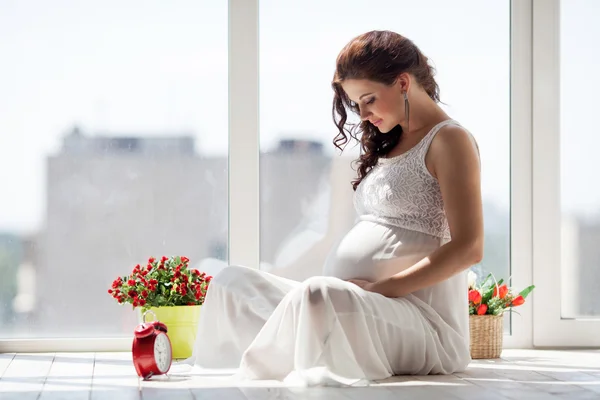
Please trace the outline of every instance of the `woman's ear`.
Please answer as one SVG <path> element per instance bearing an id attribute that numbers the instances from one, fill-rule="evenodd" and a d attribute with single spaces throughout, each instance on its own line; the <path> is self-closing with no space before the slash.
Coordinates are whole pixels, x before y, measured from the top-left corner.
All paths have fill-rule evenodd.
<path id="1" fill-rule="evenodd" d="M 409 74 L 405 72 L 404 72 L 399 75 L 398 76 L 396 80 L 395 85 L 402 93 L 408 92 L 410 88 L 411 82 L 411 78 Z"/>

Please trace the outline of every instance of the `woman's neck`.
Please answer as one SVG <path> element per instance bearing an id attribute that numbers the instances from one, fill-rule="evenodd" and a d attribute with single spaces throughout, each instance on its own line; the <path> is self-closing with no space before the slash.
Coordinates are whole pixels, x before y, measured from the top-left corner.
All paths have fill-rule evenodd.
<path id="1" fill-rule="evenodd" d="M 450 118 L 441 108 L 437 103 L 427 96 L 424 98 L 415 97 L 410 103 L 409 112 L 409 119 L 401 124 L 403 132 L 410 136 L 419 134 L 423 131 L 429 131 L 432 127 L 441 122 Z"/>

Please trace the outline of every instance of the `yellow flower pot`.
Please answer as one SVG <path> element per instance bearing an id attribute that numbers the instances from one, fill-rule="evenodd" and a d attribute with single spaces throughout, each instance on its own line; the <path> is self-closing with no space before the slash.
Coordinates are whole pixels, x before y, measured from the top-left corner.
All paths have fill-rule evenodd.
<path id="1" fill-rule="evenodd" d="M 168 330 L 168 335 L 171 341 L 173 357 L 175 359 L 185 359 L 192 355 L 197 332 L 198 321 L 201 306 L 183 306 L 153 307 L 149 309 L 156 314 L 157 319 L 166 325 Z M 146 321 L 152 321 L 153 317 L 150 312 L 146 317 Z M 140 317 L 144 314 L 140 311 Z"/>

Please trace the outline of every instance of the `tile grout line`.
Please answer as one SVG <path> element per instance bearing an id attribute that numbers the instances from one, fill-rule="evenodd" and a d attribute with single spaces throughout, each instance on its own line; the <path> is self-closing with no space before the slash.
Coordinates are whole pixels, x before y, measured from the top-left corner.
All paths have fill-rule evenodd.
<path id="1" fill-rule="evenodd" d="M 95 370 L 96 358 L 97 353 L 93 353 L 93 360 L 92 373 L 90 385 L 90 389 L 89 393 L 88 400 L 92 400 L 93 395 L 94 383 Z"/>
<path id="2" fill-rule="evenodd" d="M 6 367 L 0 374 L 0 380 L 1 380 L 4 374 L 8 369 L 15 358 L 17 354 L 18 353 L 12 353 L 12 356 Z"/>
<path id="3" fill-rule="evenodd" d="M 578 384 L 576 381 L 572 381 L 574 382 L 569 382 L 568 385 L 571 386 L 575 387 L 590 393 L 596 393 L 600 395 L 600 393 L 593 390 L 583 385 Z M 542 375 L 553 379 L 559 382 L 565 382 L 553 376 L 545 374 L 543 371 L 535 371 Z M 595 377 L 594 376 L 590 374 L 586 374 L 585 372 L 581 371 L 576 371 L 582 374 L 587 375 L 591 377 Z"/>
<path id="4" fill-rule="evenodd" d="M 53 353 L 53 358 L 51 363 L 45 375 L 43 384 L 42 385 L 39 393 L 36 399 L 37 400 L 39 400 L 41 397 L 48 378 L 48 376 L 56 359 L 56 353 Z"/>
<path id="5" fill-rule="evenodd" d="M 460 400 L 460 397 L 456 396 L 448 387 L 442 386 L 437 386 L 433 385 L 432 388 L 436 388 L 440 393 L 446 396 L 450 396 L 449 399 L 454 400 Z M 475 384 L 459 376 L 455 373 L 447 375 L 437 375 L 440 376 L 445 376 L 449 377 L 451 376 L 457 378 L 463 382 L 464 382 L 466 386 L 470 385 L 475 386 Z M 432 375 L 413 375 L 415 380 L 423 382 L 432 382 L 426 378 Z"/>
<path id="6" fill-rule="evenodd" d="M 497 376 L 505 379 L 509 379 L 511 382 L 518 383 L 526 387 L 526 388 L 536 390 L 537 392 L 541 392 L 550 396 L 551 397 L 556 397 L 554 393 L 548 392 L 533 386 L 531 382 L 527 381 L 517 381 L 512 377 L 508 377 L 501 374 L 494 370 L 494 374 L 499 375 Z M 551 376 L 548 376 L 539 371 L 533 370 L 528 371 L 533 372 L 538 375 L 542 378 L 550 378 L 555 381 L 559 382 L 559 380 Z M 517 366 L 519 365 L 513 361 L 500 357 L 500 359 L 509 364 Z M 478 386 L 485 387 L 484 385 L 478 385 L 478 382 L 472 382 Z M 512 397 L 509 398 L 513 399 Z"/>
<path id="7" fill-rule="evenodd" d="M 467 376 L 467 378 L 459 377 L 462 379 L 475 385 L 476 386 L 485 390 L 491 389 L 484 384 L 483 384 L 477 379 L 473 380 L 469 380 Z M 500 357 L 501 360 L 509 364 L 515 364 L 511 361 Z M 502 395 L 502 397 L 508 400 L 514 400 L 514 398 L 506 395 Z M 515 381 L 511 378 L 505 378 L 508 379 L 512 382 Z M 494 371 L 494 373 L 500 377 L 500 375 L 496 374 L 498 373 Z M 461 373 L 465 375 L 465 372 Z"/>
<path id="8" fill-rule="evenodd" d="M 555 377 L 548 374 L 545 374 L 544 371 L 530 370 L 530 372 L 534 372 L 542 377 L 551 379 L 558 382 L 562 382 L 561 381 Z M 578 387 L 578 388 L 582 389 L 586 389 L 588 391 L 594 392 L 595 391 L 589 389 L 582 386 L 580 386 L 575 383 L 571 385 Z M 512 364 L 517 366 L 520 365 L 512 361 L 502 358 L 500 358 L 504 361 L 506 361 L 510 364 Z"/>

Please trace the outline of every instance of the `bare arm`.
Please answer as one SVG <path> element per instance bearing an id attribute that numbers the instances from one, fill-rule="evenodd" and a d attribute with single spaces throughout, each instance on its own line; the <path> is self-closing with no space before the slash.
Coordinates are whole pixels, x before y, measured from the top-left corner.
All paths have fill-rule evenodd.
<path id="1" fill-rule="evenodd" d="M 480 185 L 480 166 L 478 152 L 468 133 L 458 127 L 446 127 L 437 134 L 430 147 L 426 161 L 429 169 L 439 182 L 452 239 L 431 254 L 414 265 L 384 280 L 367 285 L 356 282 L 365 289 L 381 293 L 388 297 L 399 297 L 443 281 L 479 262 L 483 256 L 483 240 L 484 236 L 482 203 Z"/>

